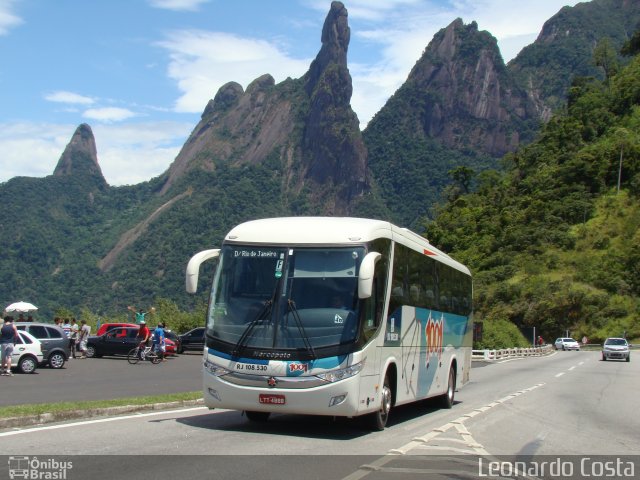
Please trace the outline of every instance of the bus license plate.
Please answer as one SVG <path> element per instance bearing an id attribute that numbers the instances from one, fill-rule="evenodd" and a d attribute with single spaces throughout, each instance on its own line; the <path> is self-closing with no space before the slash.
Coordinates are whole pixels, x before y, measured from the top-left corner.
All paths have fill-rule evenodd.
<path id="1" fill-rule="evenodd" d="M 276 394 L 259 394 L 259 403 L 263 404 L 280 405 L 284 405 L 286 402 L 284 395 Z"/>

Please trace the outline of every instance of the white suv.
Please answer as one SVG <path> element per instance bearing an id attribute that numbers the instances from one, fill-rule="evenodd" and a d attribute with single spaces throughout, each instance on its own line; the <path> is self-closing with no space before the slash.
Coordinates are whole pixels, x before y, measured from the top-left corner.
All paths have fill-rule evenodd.
<path id="1" fill-rule="evenodd" d="M 12 355 L 11 364 L 13 369 L 16 369 L 22 373 L 32 373 L 36 370 L 38 366 L 43 360 L 41 344 L 34 336 L 24 331 L 19 330 L 18 334 Z"/>

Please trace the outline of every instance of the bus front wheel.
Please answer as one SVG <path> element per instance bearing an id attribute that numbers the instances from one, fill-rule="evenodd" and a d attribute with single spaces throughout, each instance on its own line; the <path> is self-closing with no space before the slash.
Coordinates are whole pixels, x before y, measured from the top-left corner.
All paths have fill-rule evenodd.
<path id="1" fill-rule="evenodd" d="M 369 415 L 370 424 L 373 429 L 379 431 L 383 431 L 387 423 L 392 404 L 392 393 L 388 375 L 385 375 L 383 387 L 381 393 L 381 404 L 379 410 Z"/>

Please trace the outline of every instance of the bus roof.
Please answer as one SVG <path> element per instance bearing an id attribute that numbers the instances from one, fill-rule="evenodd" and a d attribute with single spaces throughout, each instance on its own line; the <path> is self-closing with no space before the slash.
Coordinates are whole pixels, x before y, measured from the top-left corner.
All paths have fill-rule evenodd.
<path id="1" fill-rule="evenodd" d="M 280 217 L 255 220 L 243 223 L 233 228 L 225 237 L 225 242 L 248 244 L 263 244 L 288 246 L 329 245 L 346 245 L 366 243 L 379 238 L 388 238 L 440 261 L 466 273 L 471 274 L 467 268 L 430 244 L 427 239 L 405 228 L 397 227 L 389 222 L 378 220 L 348 217 Z"/>

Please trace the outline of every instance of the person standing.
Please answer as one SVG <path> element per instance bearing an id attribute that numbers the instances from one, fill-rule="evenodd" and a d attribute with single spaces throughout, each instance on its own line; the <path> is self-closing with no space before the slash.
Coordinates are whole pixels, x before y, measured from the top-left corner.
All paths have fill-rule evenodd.
<path id="1" fill-rule="evenodd" d="M 17 329 L 13 322 L 13 317 L 9 316 L 4 318 L 4 323 L 0 330 L 0 348 L 1 366 L 2 370 L 1 375 L 6 376 L 13 376 L 11 369 L 11 360 L 15 342 L 18 335 Z"/>
<path id="2" fill-rule="evenodd" d="M 152 339 L 153 343 L 153 349 L 158 355 L 163 362 L 165 360 L 164 356 L 165 342 L 165 337 L 164 328 L 162 323 L 158 323 L 156 329 L 154 330 Z"/>
<path id="3" fill-rule="evenodd" d="M 71 350 L 71 342 L 70 338 L 71 334 L 71 325 L 69 319 L 70 318 L 65 318 L 61 326 L 66 336 L 69 341 L 69 345 Z M 74 358 L 71 356 L 70 354 L 70 358 Z"/>
<path id="4" fill-rule="evenodd" d="M 64 321 L 61 326 L 62 327 L 67 338 L 70 338 L 71 329 L 71 325 L 69 319 L 65 317 Z"/>
<path id="5" fill-rule="evenodd" d="M 78 327 L 76 319 L 72 317 L 70 328 L 70 334 L 69 338 L 70 342 L 70 350 L 71 358 L 76 358 L 76 343 L 77 345 L 79 327 Z"/>
<path id="6" fill-rule="evenodd" d="M 86 360 L 87 356 L 87 344 L 88 338 L 90 334 L 90 326 L 86 324 L 86 320 L 82 319 L 81 322 L 81 326 L 79 332 L 79 349 L 81 353 L 81 358 Z"/>

